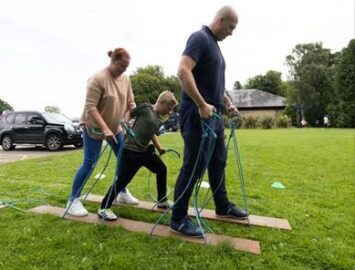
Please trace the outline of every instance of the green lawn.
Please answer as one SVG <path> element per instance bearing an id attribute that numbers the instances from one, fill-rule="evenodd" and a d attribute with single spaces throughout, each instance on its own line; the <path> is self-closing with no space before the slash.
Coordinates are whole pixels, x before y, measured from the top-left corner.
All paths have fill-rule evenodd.
<path id="1" fill-rule="evenodd" d="M 238 138 L 249 200 L 249 209 L 251 214 L 287 218 L 294 230 L 288 231 L 257 227 L 249 227 L 219 222 L 207 222 L 215 233 L 261 241 L 261 256 L 235 250 L 226 244 L 215 247 L 186 243 L 173 238 L 165 239 L 127 231 L 120 228 L 111 228 L 101 225 L 93 225 L 65 220 L 49 215 L 39 215 L 10 208 L 0 209 L 0 269 L 274 269 L 355 269 L 354 233 L 355 229 L 354 210 L 355 150 L 355 129 L 278 129 L 272 130 L 238 130 Z M 48 157 L 0 165 L 0 200 L 10 202 L 22 209 L 27 209 L 43 204 L 64 207 L 71 187 L 73 175 L 81 162 L 82 152 L 80 150 Z M 152 176 L 148 187 L 148 172 L 142 169 L 130 185 L 130 191 L 140 199 L 148 200 L 155 191 L 155 182 Z M 242 203 L 234 156 L 230 153 L 227 171 L 227 186 L 230 198 L 238 204 Z M 114 208 L 121 217 L 153 222 L 158 218 L 158 214 L 132 208 Z M 168 166 L 170 199 L 181 161 L 173 155 L 165 155 L 164 159 Z M 182 143 L 179 132 L 160 136 L 161 144 L 182 151 Z M 103 194 L 112 180 L 114 160 L 105 172 L 107 176 L 95 186 L 93 193 Z M 282 190 L 270 188 L 274 181 L 281 181 L 287 188 Z M 98 205 L 93 203 L 86 203 L 89 212 L 97 212 Z M 107 155 L 106 154 L 94 174 L 100 173 Z M 209 204 L 207 208 L 213 208 L 213 204 Z M 84 190 L 89 188 L 92 179 Z"/>

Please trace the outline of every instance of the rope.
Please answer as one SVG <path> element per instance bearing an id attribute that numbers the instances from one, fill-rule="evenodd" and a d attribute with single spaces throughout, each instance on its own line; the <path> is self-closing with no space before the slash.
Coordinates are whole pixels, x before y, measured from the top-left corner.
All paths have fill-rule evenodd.
<path id="1" fill-rule="evenodd" d="M 244 178 L 243 173 L 238 145 L 235 129 L 236 129 L 235 119 L 232 118 L 228 120 L 228 125 L 230 126 L 230 130 L 231 132 L 228 141 L 226 145 L 226 155 L 228 158 L 228 154 L 231 140 L 233 139 L 234 151 L 236 158 L 241 186 L 243 202 L 243 209 L 247 212 L 245 213 L 249 213 L 247 199 L 247 195 L 246 191 Z M 223 180 L 225 176 L 225 174 L 223 174 L 221 179 L 217 187 L 210 197 L 207 196 L 208 193 L 207 193 L 200 209 L 200 213 L 202 212 L 205 207 L 213 197 L 213 196 L 220 187 L 223 182 Z M 248 223 L 250 226 L 249 216 L 248 214 L 247 221 L 248 219 Z"/>
<path id="2" fill-rule="evenodd" d="M 107 143 L 104 148 L 101 152 L 98 158 L 94 164 L 93 164 L 91 169 L 89 173 L 83 182 L 79 190 L 79 191 L 82 190 L 85 185 L 90 177 L 96 166 L 106 149 L 107 149 L 108 145 Z M 72 205 L 74 201 L 75 200 L 70 200 L 69 206 L 67 207 L 66 208 L 64 213 L 62 217 L 63 218 L 65 217 L 68 211 Z M 77 195 L 79 194 L 74 194 Z"/>
<path id="3" fill-rule="evenodd" d="M 205 134 L 202 134 L 201 137 L 200 146 L 199 144 L 199 149 L 195 164 L 194 165 L 192 173 L 189 178 L 188 183 L 183 191 L 173 204 L 167 209 L 164 212 L 158 219 L 155 223 L 150 233 L 150 235 L 153 235 L 154 231 L 157 226 L 161 221 L 173 208 L 178 201 L 180 201 L 180 200 L 186 192 L 192 181 L 195 171 L 197 167 L 198 161 L 200 158 L 203 148 L 204 142 L 206 138 Z"/>
<path id="4" fill-rule="evenodd" d="M 162 198 L 158 201 L 157 202 L 152 192 L 151 193 L 150 183 L 150 179 L 152 174 L 151 170 L 149 173 L 148 180 L 148 191 L 149 195 L 155 203 L 152 208 L 152 209 L 156 208 L 159 203 L 166 200 L 168 197 L 171 191 L 171 190 L 168 185 L 167 187 L 167 194 Z M 179 158 L 181 157 L 179 153 L 175 149 L 171 148 L 167 148 L 166 151 L 166 153 L 171 153 L 175 155 L 175 156 Z M 161 154 L 160 156 L 162 156 Z"/>
<path id="5" fill-rule="evenodd" d="M 214 131 L 206 122 L 202 121 L 201 123 L 202 125 L 202 129 L 203 133 L 207 134 L 207 139 L 211 139 L 207 146 L 206 156 L 205 164 L 201 164 L 201 172 L 197 179 L 197 180 L 194 191 L 193 202 L 194 210 L 197 222 L 203 233 L 202 235 L 205 243 L 207 244 L 207 240 L 205 237 L 204 228 L 203 230 L 203 225 L 205 225 L 206 229 L 212 232 L 212 231 L 203 220 L 200 215 L 201 212 L 198 207 L 198 197 L 202 181 L 205 173 L 207 169 L 215 147 L 215 141 L 217 137 L 216 133 Z"/>
<path id="6" fill-rule="evenodd" d="M 217 136 L 213 129 L 203 120 L 201 118 L 201 127 L 202 131 L 200 143 L 198 152 L 197 156 L 192 172 L 190 176 L 187 184 L 184 190 L 176 200 L 158 219 L 155 223 L 150 233 L 152 236 L 155 229 L 162 219 L 166 216 L 169 211 L 173 209 L 177 202 L 180 201 L 190 186 L 195 174 L 197 167 L 199 170 L 199 175 L 196 182 L 194 189 L 195 189 L 194 193 L 195 195 L 193 199 L 194 203 L 194 210 L 196 214 L 196 219 L 200 228 L 201 228 L 204 241 L 207 245 L 207 241 L 202 225 L 205 225 L 211 232 L 212 230 L 203 221 L 200 216 L 200 211 L 199 213 L 197 201 L 198 194 L 204 173 L 207 168 L 214 149 L 215 140 Z M 206 164 L 202 167 L 201 164 L 202 160 L 201 160 L 204 149 L 205 143 L 209 136 L 213 137 L 212 138 L 212 143 L 209 144 L 207 148 L 207 153 Z M 222 118 L 218 114 L 214 113 L 213 117 L 218 119 Z"/>
<path id="7" fill-rule="evenodd" d="M 233 139 L 234 150 L 236 157 L 237 162 L 238 170 L 240 181 L 242 192 L 243 203 L 244 209 L 245 210 L 247 214 L 249 214 L 248 206 L 247 197 L 243 172 L 241 160 L 239 150 L 237 138 L 235 130 L 235 124 L 230 118 L 229 123 L 231 132 L 230 137 L 231 138 Z M 248 224 L 249 225 L 250 225 L 249 216 L 250 215 L 247 216 Z"/>
<path id="8" fill-rule="evenodd" d="M 16 203 L 21 202 L 33 203 L 34 202 L 38 203 L 39 201 L 42 205 L 43 204 L 43 200 L 35 199 L 16 199 L 18 200 L 13 200 L 9 201 L 5 200 L 0 200 L 0 205 L 6 205 L 4 206 L 12 208 L 14 209 L 25 213 L 29 212 L 28 210 L 15 206 Z"/>
<path id="9" fill-rule="evenodd" d="M 113 191 L 115 195 L 116 193 L 117 195 L 115 182 L 118 181 L 118 176 L 120 172 L 121 167 L 121 163 L 122 155 L 124 147 L 124 139 L 123 141 L 120 145 L 117 155 L 116 160 L 116 168 L 115 175 L 114 175 L 112 183 L 109 189 L 107 194 L 109 193 L 108 199 L 109 198 L 110 198 L 112 194 Z M 107 209 L 108 204 L 108 200 L 106 200 L 105 209 Z M 117 200 L 116 203 L 117 205 Z M 117 199 L 116 197 L 115 199 Z"/>
<path id="10" fill-rule="evenodd" d="M 104 148 L 102 152 L 100 153 L 99 157 L 92 167 L 91 170 L 86 178 L 83 183 L 79 190 L 83 190 L 82 189 L 88 180 L 96 166 L 101 157 L 108 146 L 109 144 L 107 143 Z M 122 153 L 123 152 L 124 140 L 123 143 L 120 145 L 119 150 L 117 156 L 116 169 L 116 173 L 114 177 L 113 183 L 116 181 L 117 175 L 120 164 Z M 96 184 L 103 174 L 111 157 L 112 149 L 113 148 L 111 148 L 109 156 L 99 178 L 95 181 L 93 185 L 89 190 L 89 192 L 93 189 Z M 132 129 L 130 129 L 125 121 L 122 121 L 121 124 L 124 129 L 128 135 L 134 137 L 135 135 Z M 71 200 L 69 205 L 66 209 L 62 217 L 64 218 L 71 206 L 74 200 Z M 99 130 L 95 130 L 95 133 L 101 134 L 103 133 Z M 89 193 L 87 193 L 84 199 L 84 201 L 86 200 Z M 112 191 L 113 190 L 110 190 L 110 195 Z"/>
<path id="11" fill-rule="evenodd" d="M 87 199 L 88 196 L 94 187 L 101 178 L 105 171 L 107 167 L 111 157 L 112 153 L 112 149 L 111 147 L 109 154 L 109 155 L 103 168 L 96 180 L 91 187 L 87 192 L 84 197 L 83 202 L 84 203 Z"/>

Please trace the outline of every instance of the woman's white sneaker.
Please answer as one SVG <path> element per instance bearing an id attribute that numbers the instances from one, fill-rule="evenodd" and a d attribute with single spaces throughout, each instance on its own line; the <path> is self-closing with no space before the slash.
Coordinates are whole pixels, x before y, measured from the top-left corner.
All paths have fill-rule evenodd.
<path id="1" fill-rule="evenodd" d="M 77 216 L 80 217 L 88 215 L 88 212 L 82 204 L 80 200 L 80 198 L 75 198 L 72 203 L 69 201 L 67 202 L 66 211 L 67 209 L 67 214 L 69 214 L 73 216 Z"/>
<path id="2" fill-rule="evenodd" d="M 137 205 L 139 204 L 139 200 L 132 195 L 129 191 L 128 188 L 125 188 L 125 192 L 123 191 L 120 192 L 117 197 L 117 201 L 120 203 L 123 203 L 133 205 Z"/>

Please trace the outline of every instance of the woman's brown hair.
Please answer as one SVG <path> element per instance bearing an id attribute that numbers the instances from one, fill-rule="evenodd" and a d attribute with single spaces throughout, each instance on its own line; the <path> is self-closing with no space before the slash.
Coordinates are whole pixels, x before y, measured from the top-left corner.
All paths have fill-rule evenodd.
<path id="1" fill-rule="evenodd" d="M 108 56 L 110 57 L 112 61 L 119 60 L 124 56 L 130 58 L 130 56 L 128 52 L 128 51 L 123 48 L 117 48 L 112 51 L 110 51 L 108 52 Z"/>

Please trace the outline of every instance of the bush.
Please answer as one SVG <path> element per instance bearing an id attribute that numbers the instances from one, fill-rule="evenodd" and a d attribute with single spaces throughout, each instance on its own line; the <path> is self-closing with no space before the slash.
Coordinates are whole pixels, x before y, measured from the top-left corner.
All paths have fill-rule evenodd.
<path id="1" fill-rule="evenodd" d="M 290 124 L 291 120 L 290 119 L 287 115 L 278 115 L 275 119 L 275 124 L 277 128 L 287 128 Z"/>
<path id="2" fill-rule="evenodd" d="M 256 117 L 251 116 L 247 116 L 242 118 L 242 127 L 247 128 L 257 128 L 258 126 L 258 118 Z"/>
<path id="3" fill-rule="evenodd" d="M 260 124 L 263 129 L 271 129 L 273 125 L 274 121 L 274 118 L 269 116 L 265 116 L 260 119 Z"/>
<path id="4" fill-rule="evenodd" d="M 290 122 L 289 123 L 290 126 L 296 126 L 298 125 L 297 120 L 297 114 L 296 107 L 294 106 L 287 106 L 284 111 L 283 114 L 288 117 Z"/>
<path id="5" fill-rule="evenodd" d="M 242 123 L 242 119 L 235 117 L 234 116 L 233 121 L 235 125 L 235 128 L 239 129 L 240 128 L 241 128 Z M 230 127 L 230 122 L 229 124 L 230 118 L 226 115 L 224 113 L 223 118 L 225 128 L 229 129 Z"/>
<path id="6" fill-rule="evenodd" d="M 270 129 L 274 127 L 281 128 L 286 128 L 291 125 L 291 119 L 286 115 L 277 115 L 276 117 L 268 116 L 259 117 L 253 116 L 248 116 L 242 117 L 241 122 L 241 126 L 248 129 L 257 128 Z"/>

